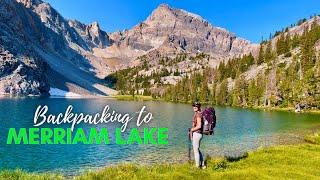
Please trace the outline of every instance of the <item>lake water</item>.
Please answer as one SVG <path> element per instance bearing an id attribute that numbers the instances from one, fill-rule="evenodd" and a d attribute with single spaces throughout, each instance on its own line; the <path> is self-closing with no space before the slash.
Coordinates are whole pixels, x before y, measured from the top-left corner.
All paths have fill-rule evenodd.
<path id="1" fill-rule="evenodd" d="M 187 130 L 191 124 L 191 119 L 193 114 L 191 106 L 187 104 L 179 104 L 164 102 L 159 102 L 147 101 L 143 102 L 125 101 L 119 101 L 112 99 L 76 99 L 42 98 L 26 98 L 24 99 L 0 99 L 0 169 L 14 169 L 18 168 L 33 172 L 55 171 L 60 172 L 66 175 L 74 175 L 88 170 L 121 163 L 136 163 L 145 164 L 182 162 L 188 160 L 188 147 Z M 35 110 L 38 105 L 48 105 L 50 113 L 55 114 L 65 111 L 68 105 L 73 105 L 75 112 L 93 113 L 101 112 L 104 106 L 109 105 L 113 109 L 119 112 L 132 114 L 141 109 L 142 105 L 146 105 L 148 111 L 153 113 L 154 119 L 147 126 L 154 127 L 169 127 L 169 145 L 117 145 L 113 144 L 105 145 L 84 145 L 80 144 L 74 145 L 6 145 L 6 141 L 9 128 L 28 128 L 33 127 L 33 118 Z M 225 107 L 215 107 L 217 116 L 217 125 L 214 136 L 205 136 L 202 142 L 202 150 L 206 155 L 215 156 L 235 156 L 247 151 L 260 147 L 299 141 L 300 137 L 296 135 L 298 131 L 320 125 L 320 115 L 308 114 L 298 114 L 286 112 L 276 112 L 253 110 Z M 111 125 L 101 124 L 96 126 L 82 125 L 83 128 L 89 128 L 94 127 L 99 128 L 106 127 L 111 130 L 121 125 Z M 129 126 L 127 131 L 136 126 L 133 121 Z"/>

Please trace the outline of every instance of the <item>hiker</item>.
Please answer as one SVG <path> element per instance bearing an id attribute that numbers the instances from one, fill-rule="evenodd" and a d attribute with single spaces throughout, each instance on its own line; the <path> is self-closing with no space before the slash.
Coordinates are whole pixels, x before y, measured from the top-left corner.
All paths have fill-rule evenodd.
<path id="1" fill-rule="evenodd" d="M 200 145 L 202 137 L 202 127 L 203 127 L 202 123 L 201 104 L 198 102 L 196 102 L 192 104 L 194 112 L 194 114 L 192 122 L 192 127 L 189 132 L 189 137 L 192 141 L 193 151 L 194 149 L 194 155 L 196 166 L 197 167 L 205 169 L 206 167 L 204 164 L 204 159 L 202 154 L 200 150 Z"/>

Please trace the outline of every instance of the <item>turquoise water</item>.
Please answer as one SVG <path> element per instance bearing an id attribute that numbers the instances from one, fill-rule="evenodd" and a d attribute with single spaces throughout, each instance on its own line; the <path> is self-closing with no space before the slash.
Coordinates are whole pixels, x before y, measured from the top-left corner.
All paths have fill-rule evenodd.
<path id="1" fill-rule="evenodd" d="M 187 130 L 190 126 L 193 113 L 190 105 L 147 101 L 148 102 L 119 101 L 111 99 L 70 99 L 48 98 L 27 98 L 23 99 L 0 99 L 0 169 L 14 169 L 18 168 L 33 172 L 38 172 L 51 171 L 60 172 L 66 175 L 74 175 L 88 170 L 121 163 L 136 163 L 145 164 L 182 162 L 188 160 L 188 147 Z M 6 141 L 9 128 L 28 128 L 33 127 L 33 118 L 35 110 L 38 105 L 48 105 L 50 113 L 55 114 L 65 111 L 68 105 L 74 105 L 74 112 L 94 113 L 101 112 L 104 106 L 110 105 L 111 109 L 124 113 L 128 113 L 132 114 L 140 110 L 143 105 L 146 105 L 148 111 L 153 113 L 154 118 L 148 125 L 143 127 L 169 127 L 169 145 L 117 145 L 113 144 L 105 145 L 84 145 L 80 144 L 74 145 L 6 145 Z M 202 150 L 206 155 L 215 156 L 233 156 L 262 146 L 266 146 L 300 140 L 295 134 L 298 130 L 320 125 L 320 115 L 306 114 L 298 114 L 286 112 L 274 112 L 225 107 L 216 107 L 217 119 L 217 125 L 214 136 L 205 136 L 202 142 Z M 94 127 L 99 128 L 106 127 L 113 130 L 121 124 L 100 124 L 98 125 L 82 125 L 78 126 L 86 129 Z M 130 123 L 127 131 L 136 126 L 134 120 Z"/>

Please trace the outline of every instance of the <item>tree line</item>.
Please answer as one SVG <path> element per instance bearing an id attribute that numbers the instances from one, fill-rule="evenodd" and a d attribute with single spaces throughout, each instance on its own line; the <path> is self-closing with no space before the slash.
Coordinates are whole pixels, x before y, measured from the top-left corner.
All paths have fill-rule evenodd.
<path id="1" fill-rule="evenodd" d="M 180 76 L 179 70 L 172 72 L 164 68 L 150 75 L 139 75 L 139 71 L 144 70 L 149 63 L 144 63 L 143 66 L 122 70 L 110 75 L 106 78 L 118 90 L 123 94 L 137 94 L 139 89 L 144 88 L 143 95 L 149 95 L 169 101 L 184 102 L 189 102 L 197 100 L 203 102 L 221 105 L 244 106 L 264 106 L 293 107 L 298 103 L 303 104 L 310 108 L 320 108 L 320 63 L 318 52 L 315 47 L 319 41 L 320 37 L 320 27 L 316 21 L 315 16 L 313 22 L 310 27 L 306 27 L 301 35 L 295 34 L 291 34 L 287 27 L 284 31 L 277 32 L 277 35 L 272 39 L 262 41 L 260 45 L 259 54 L 255 57 L 251 54 L 241 56 L 223 61 L 215 68 L 204 67 L 202 70 L 196 71 L 185 76 L 175 85 L 163 85 L 160 78 L 170 75 Z M 188 55 L 184 54 L 172 59 L 164 57 L 160 60 L 160 64 L 169 65 L 186 60 Z M 263 67 L 263 71 L 258 72 L 252 78 L 247 74 L 248 70 L 255 71 L 254 68 Z M 198 59 L 210 57 L 202 52 L 201 56 L 196 56 Z M 150 91 L 151 86 L 159 91 Z"/>

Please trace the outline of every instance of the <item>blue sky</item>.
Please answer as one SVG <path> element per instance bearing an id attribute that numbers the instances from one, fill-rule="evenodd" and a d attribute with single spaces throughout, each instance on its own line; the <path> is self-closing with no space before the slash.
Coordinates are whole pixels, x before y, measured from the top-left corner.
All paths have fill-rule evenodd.
<path id="1" fill-rule="evenodd" d="M 198 14 L 215 26 L 223 27 L 234 33 L 238 36 L 245 38 L 253 42 L 260 42 L 262 37 L 267 38 L 269 34 L 288 26 L 293 23 L 296 23 L 299 19 L 306 18 L 314 14 L 320 14 L 320 0 L 267 0 L 263 1 L 245 0 L 231 0 L 227 1 L 219 0 L 204 0 L 200 1 L 192 0 L 170 0 L 166 1 L 152 0 L 125 0 L 123 1 L 117 0 L 46 0 L 66 18 L 71 19 L 76 19 L 84 23 L 89 23 L 94 21 L 98 21 L 102 29 L 108 32 L 112 32 L 125 29 L 129 29 L 138 23 L 146 19 L 149 14 L 161 3 L 167 3 L 172 7 L 184 9 L 190 12 Z"/>

